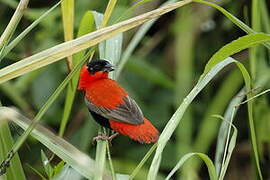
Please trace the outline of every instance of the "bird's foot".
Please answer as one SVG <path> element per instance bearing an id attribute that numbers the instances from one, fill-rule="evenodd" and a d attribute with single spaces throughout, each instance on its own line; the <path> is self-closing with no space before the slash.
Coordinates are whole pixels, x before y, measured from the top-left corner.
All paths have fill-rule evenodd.
<path id="1" fill-rule="evenodd" d="M 120 133 L 115 132 L 117 133 L 115 133 L 110 136 L 109 136 L 102 134 L 98 134 L 98 136 L 97 136 L 92 139 L 93 141 L 94 142 L 98 140 L 108 140 L 111 144 L 111 141 Z"/>

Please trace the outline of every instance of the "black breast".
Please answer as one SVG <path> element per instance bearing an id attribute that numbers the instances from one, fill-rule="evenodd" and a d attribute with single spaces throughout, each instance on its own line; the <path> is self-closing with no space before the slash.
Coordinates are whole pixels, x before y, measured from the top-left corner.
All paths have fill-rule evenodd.
<path id="1" fill-rule="evenodd" d="M 101 116 L 98 114 L 94 112 L 89 109 L 89 111 L 96 122 L 102 126 L 106 127 L 107 128 L 111 129 L 110 124 L 108 119 L 102 116 Z"/>

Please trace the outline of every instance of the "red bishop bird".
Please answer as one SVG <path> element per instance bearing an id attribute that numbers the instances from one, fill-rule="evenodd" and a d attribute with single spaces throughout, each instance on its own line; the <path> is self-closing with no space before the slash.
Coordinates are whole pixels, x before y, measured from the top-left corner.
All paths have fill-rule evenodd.
<path id="1" fill-rule="evenodd" d="M 83 90 L 85 95 L 85 101 L 91 114 L 97 123 L 101 124 L 100 125 L 113 130 L 117 132 L 141 143 L 150 143 L 158 141 L 159 134 L 158 130 L 152 125 L 150 121 L 145 118 L 141 110 L 134 100 L 130 97 L 126 91 L 115 81 L 109 78 L 108 75 L 109 72 L 114 70 L 112 65 L 108 61 L 104 60 L 93 60 L 83 67 L 80 73 L 80 78 L 78 88 L 79 90 Z"/>

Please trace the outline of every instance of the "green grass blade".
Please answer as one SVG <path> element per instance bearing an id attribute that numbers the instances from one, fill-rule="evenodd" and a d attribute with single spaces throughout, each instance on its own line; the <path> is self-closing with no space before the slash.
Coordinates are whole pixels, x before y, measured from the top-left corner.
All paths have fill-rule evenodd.
<path id="1" fill-rule="evenodd" d="M 232 63 L 235 62 L 232 58 L 228 58 L 226 59 L 215 66 L 202 78 L 198 82 L 188 95 L 185 98 L 181 104 L 171 118 L 167 124 L 159 137 L 157 149 L 148 174 L 148 180 L 155 179 L 160 165 L 162 154 L 163 151 L 167 143 L 178 125 L 184 114 L 186 110 L 193 100 L 197 95 L 209 82 L 221 69 L 227 65 Z"/>
<path id="2" fill-rule="evenodd" d="M 224 154 L 224 156 L 222 164 L 220 173 L 219 180 L 223 180 L 225 176 L 225 174 L 227 170 L 231 156 L 236 144 L 237 133 L 237 129 L 232 123 L 236 110 L 236 107 L 234 106 L 232 111 L 229 123 L 231 123 L 228 125 L 230 125 L 228 130 L 227 137 L 227 141 L 225 145 Z M 230 139 L 230 132 L 232 126 L 234 130 L 232 135 Z"/>
<path id="3" fill-rule="evenodd" d="M 153 153 L 157 146 L 157 143 L 155 143 L 145 155 L 143 158 L 131 174 L 129 178 L 129 180 L 133 180 L 135 177 L 139 172 L 142 167 L 150 157 L 152 153 Z"/>
<path id="4" fill-rule="evenodd" d="M 212 115 L 215 114 L 223 114 L 230 100 L 235 94 L 241 86 L 243 82 L 243 77 L 242 79 L 241 74 L 238 69 L 235 69 L 228 75 L 227 76 L 221 85 L 215 96 L 213 97 L 211 102 L 210 102 L 206 111 L 203 117 L 199 127 L 198 133 L 194 141 L 193 146 L 194 151 L 206 153 L 209 149 L 211 145 L 216 138 L 217 133 L 220 122 L 218 121 L 213 121 Z M 199 166 L 201 163 L 195 159 L 192 163 L 192 168 L 198 170 Z"/>
<path id="5" fill-rule="evenodd" d="M 62 20 L 63 21 L 64 37 L 65 41 L 68 41 L 73 39 L 74 29 L 74 0 L 64 0 L 61 2 Z M 73 67 L 73 63 L 72 56 L 68 56 L 70 57 L 67 57 L 67 63 L 69 71 L 71 71 Z"/>
<path id="6" fill-rule="evenodd" d="M 98 172 L 95 165 L 94 161 L 90 157 L 85 154 L 81 152 L 72 145 L 60 137 L 57 136 L 50 131 L 44 127 L 40 125 L 37 125 L 33 131 L 31 133 L 32 136 L 43 144 L 54 153 L 63 160 L 76 170 L 85 177 L 89 179 L 97 172 Z M 28 119 L 20 114 L 16 111 L 10 108 L 4 107 L 0 107 L 0 111 L 2 115 L 15 123 L 25 130 L 28 129 L 32 122 Z"/>
<path id="7" fill-rule="evenodd" d="M 195 75 L 195 52 L 196 48 L 195 47 L 196 43 L 195 39 L 197 36 L 197 26 L 200 24 L 196 22 L 204 21 L 196 15 L 199 13 L 193 13 L 193 6 L 187 6 L 178 10 L 173 28 L 175 39 L 175 48 L 178 49 L 174 52 L 175 58 L 175 84 L 174 97 L 175 101 L 174 104 L 175 110 L 179 105 L 179 100 L 185 98 L 185 97 L 193 86 L 193 82 Z M 194 109 L 192 105 L 187 111 L 183 117 L 181 126 L 178 127 L 175 132 L 175 137 L 177 141 L 175 143 L 176 155 L 177 153 L 176 159 L 177 159 L 185 155 L 186 153 L 194 151 L 192 148 L 194 128 L 194 122 L 193 115 Z M 198 174 L 190 167 L 194 165 L 190 161 L 184 165 L 181 172 L 182 173 L 178 172 L 176 178 L 179 179 L 192 179 Z M 198 158 L 197 161 L 201 162 Z"/>
<path id="8" fill-rule="evenodd" d="M 239 105 L 241 105 L 255 99 L 256 98 L 265 94 L 269 92 L 270 92 L 270 89 L 266 89 L 268 90 L 265 90 L 262 92 L 244 101 L 238 104 Z"/>
<path id="9" fill-rule="evenodd" d="M 257 0 L 252 0 L 251 13 L 251 25 L 252 29 L 253 29 L 258 32 L 259 31 L 261 30 L 260 26 L 261 22 L 260 15 L 260 8 L 259 1 Z M 257 61 L 256 63 L 258 56 L 257 57 L 258 52 L 258 48 L 256 47 L 254 47 L 249 50 L 250 51 L 249 55 L 250 59 L 250 64 L 249 62 L 250 67 L 250 71 L 252 79 L 256 80 L 257 68 Z"/>
<path id="10" fill-rule="evenodd" d="M 258 146 L 257 143 L 255 130 L 253 116 L 253 101 L 249 101 L 247 104 L 248 108 L 248 116 L 250 132 L 252 146 L 254 155 L 255 161 L 256 166 L 259 177 L 261 180 L 263 179 L 261 170 L 259 160 Z M 247 71 L 243 65 L 241 63 L 237 62 L 237 65 L 241 71 L 242 74 L 245 81 L 245 87 L 247 92 L 248 92 L 246 96 L 247 96 L 247 100 L 248 99 L 252 98 L 253 94 L 253 93 L 251 90 L 251 80 L 249 75 Z"/>
<path id="11" fill-rule="evenodd" d="M 102 19 L 101 26 L 98 28 L 101 28 L 106 27 L 108 23 L 112 13 L 114 9 L 117 2 L 117 0 L 110 0 L 107 6 L 105 11 L 103 21 Z"/>
<path id="12" fill-rule="evenodd" d="M 221 12 L 231 21 L 244 31 L 247 33 L 256 33 L 256 31 L 255 31 L 248 26 L 240 20 L 238 19 L 223 8 L 218 5 L 208 1 L 200 0 L 192 0 L 195 2 L 205 4 L 211 6 L 215 8 Z"/>
<path id="13" fill-rule="evenodd" d="M 236 105 L 240 104 L 244 97 L 243 95 L 245 92 L 243 88 L 239 93 L 236 94 L 229 104 L 227 109 L 224 115 L 224 121 L 222 121 L 219 131 L 217 139 L 217 143 L 215 157 L 215 165 L 217 173 L 219 176 L 221 169 L 222 163 L 222 159 L 224 152 L 225 145 L 227 132 L 228 132 L 229 125 L 228 123 L 230 119 L 234 109 Z M 232 119 L 231 122 L 232 124 Z"/>
<path id="14" fill-rule="evenodd" d="M 5 48 L 2 55 L 0 55 L 0 60 L 8 54 L 22 39 L 34 28 L 45 18 L 62 2 L 60 1 L 44 13 L 30 25 L 21 33 L 5 47 Z"/>
<path id="15" fill-rule="evenodd" d="M 116 72 L 115 78 L 118 79 L 120 74 L 122 71 L 126 63 L 133 52 L 141 40 L 147 32 L 158 19 L 159 18 L 155 18 L 143 24 L 136 33 L 127 47 L 123 53 L 117 69 Z M 167 2 L 162 5 L 164 6 L 170 3 L 176 2 L 178 0 L 168 0 Z"/>
<path id="16" fill-rule="evenodd" d="M 6 157 L 6 155 L 11 148 L 13 144 L 13 139 L 5 117 L 4 117 L 2 113 L 0 113 L 1 114 L 0 119 L 0 161 L 2 162 Z M 9 169 L 7 169 L 7 171 L 5 175 L 3 177 L 4 180 L 24 180 L 26 179 L 24 173 L 20 160 L 18 153 L 17 152 L 12 160 L 11 160 Z M 0 176 L 0 180 L 1 178 L 3 176 Z"/>
<path id="17" fill-rule="evenodd" d="M 218 52 L 213 55 L 207 64 L 205 68 L 204 74 L 202 76 L 207 72 L 208 72 L 210 68 L 218 62 L 219 62 L 225 57 L 227 57 L 244 49 L 247 48 L 254 46 L 258 44 L 266 42 L 270 40 L 270 36 L 262 33 L 258 33 L 256 34 L 252 34 L 244 36 L 228 44 L 221 48 Z M 253 117 L 253 106 L 251 101 L 249 104 L 248 102 L 248 112 L 250 128 L 251 139 L 254 152 L 255 160 L 259 176 L 262 180 L 261 170 L 260 169 L 259 163 L 258 150 L 256 140 L 255 130 L 254 126 Z M 237 64 L 239 67 L 242 73 L 245 80 L 246 88 L 247 92 L 249 92 L 251 88 L 249 75 L 243 66 L 239 64 Z M 247 95 L 249 99 L 252 95 L 250 93 L 247 94 Z"/>
<path id="18" fill-rule="evenodd" d="M 52 167 L 48 158 L 42 149 L 41 152 L 41 158 L 44 170 L 45 170 L 45 172 L 49 178 L 50 180 L 53 176 L 53 167 Z"/>
<path id="19" fill-rule="evenodd" d="M 260 29 L 260 25 L 261 27 L 260 22 L 261 22 L 260 19 L 261 19 L 260 16 L 260 1 L 258 0 L 252 0 L 252 7 L 251 5 L 252 9 L 251 16 L 252 29 L 256 30 L 254 31 L 259 31 Z"/>
<path id="20" fill-rule="evenodd" d="M 99 140 L 97 142 L 96 153 L 95 164 L 99 171 L 94 175 L 94 180 L 102 180 L 103 178 L 103 172 L 105 171 L 106 165 L 105 167 L 106 161 L 106 147 L 107 141 Z M 101 132 L 101 130 L 98 131 Z M 100 129 L 102 129 L 101 127 Z"/>
<path id="21" fill-rule="evenodd" d="M 210 70 L 204 72 L 199 81 L 196 85 L 183 101 L 166 126 L 160 136 L 156 153 L 151 165 L 148 176 L 148 179 L 156 178 L 156 175 L 158 171 L 161 160 L 163 150 L 165 147 L 167 142 L 176 128 L 180 121 L 184 113 L 189 105 L 193 100 L 196 96 L 206 85 L 222 68 L 231 63 L 234 62 L 238 67 L 240 69 L 246 84 L 246 89 L 249 93 L 250 89 L 250 79 L 249 75 L 244 66 L 240 63 L 229 57 L 222 61 L 218 61 L 220 57 L 226 57 L 221 55 L 224 50 L 224 48 L 222 48 L 210 59 L 208 64 L 211 64 L 211 61 L 218 62 L 218 64 L 212 63 L 213 66 L 209 66 Z M 258 152 L 257 148 L 255 132 L 252 114 L 252 105 L 251 102 L 248 106 L 249 121 L 250 127 L 251 136 L 253 147 L 256 163 L 259 174 L 261 172 L 259 164 Z M 235 41 L 234 41 L 226 46 L 224 54 L 231 55 L 228 51 L 228 45 L 233 44 L 234 46 Z M 231 49 L 231 53 L 233 53 L 235 49 Z M 221 54 L 220 56 L 214 56 L 217 54 Z M 245 47 L 247 45 L 243 44 L 241 45 Z M 269 38 L 267 35 L 265 38 Z M 214 59 L 213 57 L 218 57 Z M 248 93 L 248 97 L 250 96 Z"/>
<path id="22" fill-rule="evenodd" d="M 29 0 L 21 0 L 16 9 L 16 10 L 13 15 L 6 28 L 2 34 L 0 38 L 0 49 L 3 53 L 2 48 L 6 46 L 6 45 L 9 41 L 15 30 L 23 15 L 25 10 L 26 10 L 27 6 L 28 6 Z M 1 57 L 1 53 L 0 55 Z"/>
<path id="23" fill-rule="evenodd" d="M 189 153 L 185 155 L 184 155 L 179 161 L 177 164 L 169 174 L 166 178 L 165 180 L 169 180 L 178 169 L 180 169 L 183 164 L 190 158 L 194 156 L 197 156 L 204 161 L 208 169 L 209 176 L 211 180 L 217 180 L 217 176 L 214 165 L 210 158 L 205 154 L 201 153 Z"/>
<path id="24" fill-rule="evenodd" d="M 112 64 L 115 65 L 119 62 L 122 50 L 122 48 L 123 34 L 121 33 L 109 39 L 100 43 L 99 46 L 99 58 L 104 59 L 110 60 Z M 97 28 L 98 27 L 102 25 L 103 15 L 100 13 L 94 12 L 94 15 Z"/>
<path id="25" fill-rule="evenodd" d="M 186 0 L 167 5 L 149 12 L 143 14 L 127 20 L 105 28 L 96 31 L 88 34 L 76 39 L 57 45 L 53 47 L 31 56 L 11 65 L 4 68 L 0 70 L 0 84 L 8 80 L 12 79 L 28 72 L 30 72 L 47 65 L 69 56 L 80 51 L 95 45 L 100 42 L 104 40 L 108 39 L 119 33 L 124 32 L 128 30 L 138 26 L 149 20 L 153 19 L 164 14 L 184 5 L 189 4 L 192 0 Z"/>
<path id="26" fill-rule="evenodd" d="M 259 34 L 252 34 L 244 36 L 228 44 L 221 48 L 218 52 L 213 55 L 207 64 L 205 68 L 204 74 L 202 76 L 207 72 L 208 72 L 210 68 L 225 57 L 227 57 L 246 48 L 248 48 L 257 45 L 257 44 L 269 41 L 270 36 L 262 33 L 257 33 Z M 262 179 L 262 177 L 259 162 L 258 148 L 257 147 L 255 131 L 253 119 L 253 106 L 251 101 L 249 104 L 248 102 L 248 112 L 250 128 L 251 139 L 254 152 L 255 160 L 258 172 L 261 179 Z M 243 75 L 245 81 L 246 87 L 247 92 L 249 92 L 251 88 L 249 75 L 242 64 L 237 63 L 237 64 L 241 71 Z M 253 95 L 249 93 L 247 95 L 248 99 L 249 98 Z"/>
<path id="27" fill-rule="evenodd" d="M 202 76 L 204 76 L 213 66 L 227 57 L 230 56 L 247 48 L 253 47 L 253 46 L 264 43 L 270 41 L 270 35 L 262 33 L 255 33 L 257 34 L 252 34 L 243 36 L 222 47 L 220 50 L 213 55 L 206 65 L 205 68 L 204 72 Z"/>
<path id="28" fill-rule="evenodd" d="M 211 6 L 215 8 L 225 15 L 227 18 L 241 29 L 247 33 L 249 34 L 254 33 L 258 33 L 252 29 L 244 23 L 238 19 L 230 13 L 223 8 L 215 4 L 208 1 L 202 0 L 193 0 L 193 2 L 195 2 L 205 4 Z M 267 47 L 269 50 L 270 48 L 270 44 L 269 42 L 266 42 L 262 44 Z"/>
<path id="29" fill-rule="evenodd" d="M 79 72 L 77 72 L 72 79 L 68 86 L 65 102 L 65 103 L 62 120 L 61 121 L 59 133 L 60 136 L 63 136 L 71 111 L 74 99 L 76 93 L 76 89 L 78 82 L 79 76 Z M 84 15 L 81 21 L 79 28 L 77 37 L 79 37 L 93 31 L 95 27 L 94 26 L 94 20 L 93 15 L 91 11 L 87 11 Z M 76 65 L 82 60 L 83 60 L 83 56 L 85 52 L 86 51 L 82 51 L 74 55 L 73 60 L 73 64 Z"/>
<path id="30" fill-rule="evenodd" d="M 261 43 L 264 43 L 270 40 L 270 35 L 265 34 L 261 33 L 255 33 L 257 34 L 252 34 L 241 37 L 224 46 L 217 52 L 212 56 L 205 67 L 204 73 L 201 77 L 205 76 L 206 73 L 217 63 L 221 61 L 225 58 L 244 49 L 252 47 Z M 256 164 L 259 176 L 262 180 L 262 177 L 259 162 L 258 148 L 257 147 L 255 131 L 253 119 L 253 107 L 252 102 L 248 102 L 248 113 L 250 129 L 251 138 L 254 154 Z M 246 87 L 246 91 L 249 92 L 251 88 L 251 84 L 249 75 L 244 66 L 240 63 L 236 63 L 241 71 L 242 74 L 244 78 Z M 250 98 L 252 95 L 252 93 L 247 93 L 247 98 Z"/>
<path id="31" fill-rule="evenodd" d="M 43 174 L 42 174 L 36 169 L 28 164 L 26 164 L 27 167 L 37 175 L 39 176 L 41 180 L 47 180 L 44 176 Z"/>
<path id="32" fill-rule="evenodd" d="M 112 179 L 112 180 L 116 180 L 116 176 L 113 164 L 110 152 L 109 143 L 106 143 L 106 149 L 109 163 Z"/>
<path id="33" fill-rule="evenodd" d="M 35 117 L 32 122 L 27 129 L 20 137 L 15 143 L 12 148 L 12 149 L 8 155 L 8 156 L 11 154 L 16 153 L 21 146 L 25 141 L 33 129 L 43 116 L 45 113 L 53 103 L 60 94 L 61 92 L 65 87 L 74 75 L 77 71 L 78 72 L 83 63 L 88 59 L 88 57 L 92 52 L 91 50 L 85 57 L 83 61 L 77 65 L 75 67 L 64 80 L 50 97 L 45 104 L 44 104 Z M 1 167 L 3 164 L 2 162 Z"/>
<path id="34" fill-rule="evenodd" d="M 127 18 L 133 10 L 135 8 L 144 4 L 144 3 L 152 1 L 153 0 L 141 0 L 137 2 L 136 2 L 123 13 L 122 14 L 116 21 L 117 22 L 118 22 L 124 19 L 125 18 Z"/>
<path id="35" fill-rule="evenodd" d="M 269 10 L 266 3 L 267 0 L 263 0 L 259 3 L 261 3 L 260 9 L 262 22 L 262 27 L 264 27 L 266 33 L 270 33 L 270 23 Z"/>
<path id="36" fill-rule="evenodd" d="M 17 151 L 21 145 L 25 140 L 30 133 L 32 129 L 33 129 L 35 125 L 42 117 L 48 109 L 60 94 L 61 92 L 77 71 L 79 71 L 79 70 L 82 65 L 87 59 L 86 57 L 83 61 L 75 67 L 71 73 L 69 73 L 69 74 L 55 91 L 50 97 L 48 100 L 40 110 L 37 114 L 32 123 L 22 136 L 21 135 L 20 140 L 16 141 L 19 143 L 17 144 L 15 144 L 13 149 L 15 150 L 13 151 Z"/>

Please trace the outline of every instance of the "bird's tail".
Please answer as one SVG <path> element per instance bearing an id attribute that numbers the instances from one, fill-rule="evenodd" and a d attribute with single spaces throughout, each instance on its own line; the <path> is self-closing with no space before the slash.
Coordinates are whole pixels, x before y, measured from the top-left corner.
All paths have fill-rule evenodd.
<path id="1" fill-rule="evenodd" d="M 136 125 L 110 120 L 110 125 L 113 130 L 119 133 L 127 136 L 134 140 L 141 142 L 139 143 L 144 143 L 148 144 L 154 142 L 155 142 L 158 140 L 159 134 L 158 130 L 152 125 L 150 121 L 145 118 L 144 119 L 144 123 L 142 124 Z"/>

